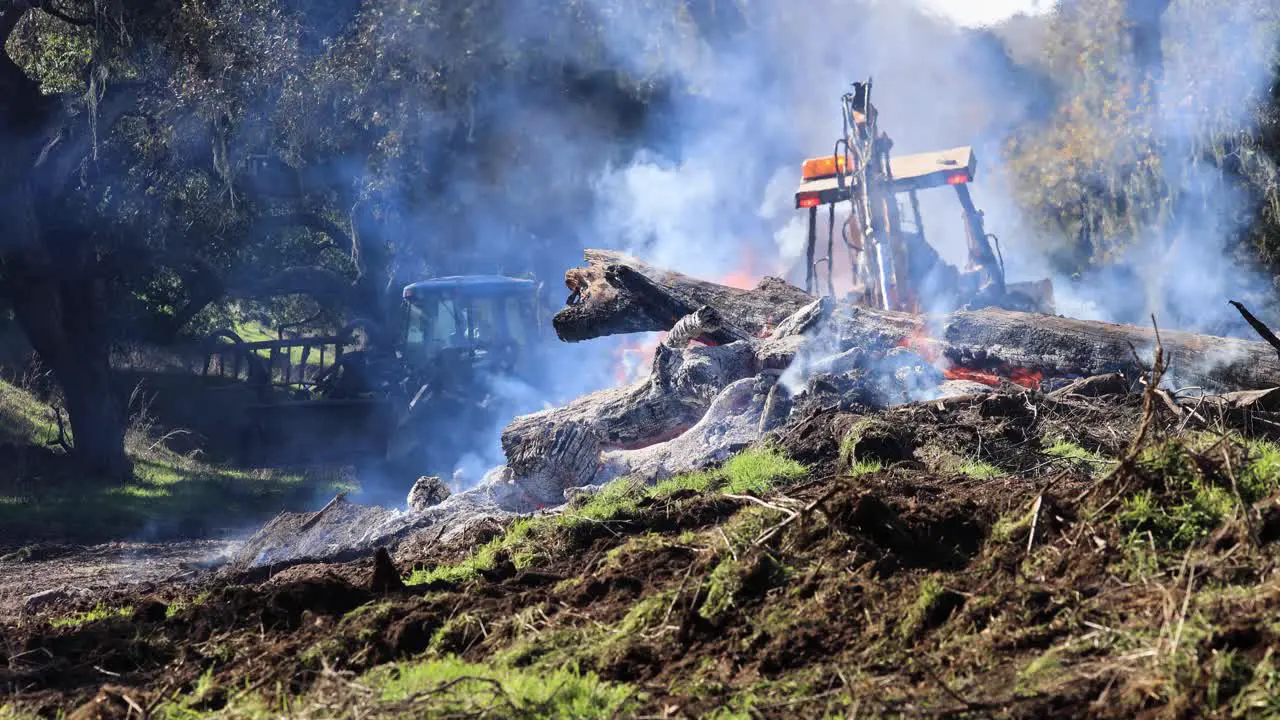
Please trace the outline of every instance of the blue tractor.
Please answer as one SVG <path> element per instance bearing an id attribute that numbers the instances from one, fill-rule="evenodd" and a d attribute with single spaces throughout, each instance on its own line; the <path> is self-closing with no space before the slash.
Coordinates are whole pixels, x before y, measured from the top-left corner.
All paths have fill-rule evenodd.
<path id="1" fill-rule="evenodd" d="M 540 284 L 531 279 L 494 275 L 471 275 L 434 278 L 404 286 L 398 312 L 391 323 L 354 322 L 335 335 L 288 337 L 281 331 L 277 340 L 246 342 L 227 330 L 214 333 L 206 350 L 204 373 L 245 380 L 235 384 L 247 397 L 236 461 L 247 468 L 331 464 L 355 465 L 362 473 L 374 472 L 410 480 L 423 474 L 451 474 L 478 434 L 495 431 L 501 421 L 494 382 L 537 384 L 544 342 L 550 335 L 550 308 L 546 305 Z"/>

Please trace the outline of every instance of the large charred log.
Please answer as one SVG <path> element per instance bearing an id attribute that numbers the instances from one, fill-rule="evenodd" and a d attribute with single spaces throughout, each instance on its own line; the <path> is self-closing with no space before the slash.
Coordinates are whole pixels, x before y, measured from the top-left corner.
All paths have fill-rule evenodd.
<path id="1" fill-rule="evenodd" d="M 801 290 L 775 278 L 765 278 L 754 290 L 743 290 L 697 279 L 675 272 L 656 268 L 640 260 L 613 251 L 587 250 L 585 254 L 588 266 L 566 272 L 565 282 L 571 293 L 567 305 L 554 317 L 554 326 L 561 341 L 575 342 L 609 335 L 670 330 L 678 321 L 705 306 L 713 307 L 720 320 L 719 327 L 706 338 L 720 344 L 761 336 L 767 329 L 811 302 L 813 298 Z"/>
<path id="2" fill-rule="evenodd" d="M 576 341 L 622 333 L 670 330 L 678 320 L 705 304 L 713 308 L 734 338 L 760 336 L 788 316 L 799 331 L 823 336 L 832 354 L 854 348 L 877 352 L 904 345 L 954 366 L 996 372 L 1037 373 L 1045 377 L 1082 377 L 1117 372 L 1132 376 L 1141 372 L 1140 360 L 1150 358 L 1157 342 L 1155 329 L 995 309 L 926 316 L 864 308 L 826 301 L 813 306 L 813 297 L 778 280 L 768 279 L 754 290 L 741 290 L 691 278 L 613 252 L 588 250 L 588 266 L 566 272 L 566 284 L 576 292 L 576 301 L 556 316 L 556 329 L 563 339 Z M 1280 386 L 1280 359 L 1270 346 L 1260 342 L 1163 330 L 1159 338 L 1169 359 L 1171 379 L 1212 392 Z"/>

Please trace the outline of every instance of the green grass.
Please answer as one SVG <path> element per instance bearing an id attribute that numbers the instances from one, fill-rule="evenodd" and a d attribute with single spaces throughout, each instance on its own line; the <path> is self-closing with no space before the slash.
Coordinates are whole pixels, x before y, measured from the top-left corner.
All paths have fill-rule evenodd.
<path id="1" fill-rule="evenodd" d="M 1231 490 L 1207 481 L 1196 468 L 1188 450 L 1178 442 L 1166 442 L 1148 447 L 1138 458 L 1139 472 L 1148 477 L 1157 478 L 1161 487 L 1160 492 L 1150 487 L 1138 491 L 1126 497 L 1117 521 L 1134 536 L 1148 533 L 1159 546 L 1172 549 L 1183 549 L 1203 537 L 1238 509 L 1238 503 Z M 1264 473 L 1250 482 L 1250 494 L 1262 494 L 1275 485 L 1275 478 L 1265 475 L 1270 466 L 1265 464 L 1259 470 Z"/>
<path id="2" fill-rule="evenodd" d="M 919 633 L 926 623 L 927 619 L 942 599 L 946 589 L 937 577 L 928 577 L 921 582 L 916 600 L 898 625 L 898 636 L 904 641 L 912 639 Z"/>
<path id="3" fill-rule="evenodd" d="M 1005 473 L 997 467 L 985 461 L 967 460 L 957 464 L 954 469 L 956 473 L 975 479 L 991 479 L 1002 476 Z"/>
<path id="4" fill-rule="evenodd" d="M 3 441 L 18 445 L 28 444 L 46 446 L 58 439 L 58 430 L 53 409 L 29 392 L 4 382 L 0 382 L 0 437 Z"/>
<path id="5" fill-rule="evenodd" d="M 857 461 L 849 468 L 848 473 L 849 477 L 856 478 L 877 473 L 883 471 L 883 462 L 876 460 L 865 460 L 861 461 Z"/>
<path id="6" fill-rule="evenodd" d="M 99 604 L 92 610 L 52 619 L 50 623 L 53 627 L 62 628 L 77 627 L 113 617 L 127 617 L 132 615 L 134 611 L 132 606 L 116 607 Z"/>
<path id="7" fill-rule="evenodd" d="M 660 500 L 683 490 L 692 490 L 700 493 L 719 491 L 734 494 L 766 492 L 780 481 L 793 481 L 807 474 L 805 466 L 788 458 L 775 448 L 763 447 L 747 450 L 732 458 L 718 469 L 673 477 L 647 488 L 627 478 L 616 480 L 606 485 L 579 506 L 566 508 L 561 514 L 518 519 L 503 534 L 487 543 L 458 563 L 415 570 L 407 582 L 412 585 L 426 584 L 439 581 L 457 583 L 470 581 L 494 567 L 500 554 L 506 552 L 518 569 L 528 567 L 547 551 L 548 543 L 557 531 L 570 530 L 586 524 L 604 524 L 624 522 L 638 512 L 640 501 L 646 498 Z"/>
<path id="8" fill-rule="evenodd" d="M 283 509 L 303 509 L 318 496 L 354 489 L 334 473 L 291 473 L 268 470 L 246 470 L 212 465 L 168 450 L 139 427 L 129 430 L 125 446 L 134 463 L 134 478 L 124 483 L 108 485 L 84 480 L 64 453 L 33 446 L 58 436 L 51 409 L 30 393 L 0 381 L 0 441 L 29 449 L 30 467 L 11 464 L 0 478 L 0 544 L 20 538 L 24 542 L 54 539 L 85 542 L 134 537 L 148 528 L 174 536 L 198 536 L 214 531 L 219 523 L 245 523 L 267 518 Z"/>
<path id="9" fill-rule="evenodd" d="M 1104 457 L 1096 452 L 1090 451 L 1075 443 L 1059 439 L 1043 451 L 1045 455 L 1065 460 L 1073 465 L 1085 467 L 1095 477 L 1101 477 L 1114 469 L 1118 462 Z"/>
<path id="10" fill-rule="evenodd" d="M 776 448 L 765 446 L 747 450 L 735 456 L 718 469 L 680 475 L 661 481 L 646 491 L 647 496 L 654 499 L 663 499 L 683 490 L 692 490 L 700 493 L 717 490 L 733 494 L 758 494 L 766 492 L 781 482 L 791 482 L 804 477 L 808 470 L 804 465 L 788 458 Z"/>
<path id="11" fill-rule="evenodd" d="M 257 321 L 246 321 L 233 326 L 233 331 L 244 341 L 248 343 L 279 340 L 279 336 L 269 328 Z M 289 350 L 290 363 L 296 367 L 302 364 L 303 356 L 301 347 L 294 347 Z M 317 351 L 313 350 L 308 358 L 309 363 L 318 364 L 319 360 L 319 355 Z M 270 358 L 270 350 L 260 349 L 255 352 L 265 360 Z"/>
<path id="12" fill-rule="evenodd" d="M 363 684 L 375 690 L 381 703 L 393 703 L 417 696 L 428 700 L 414 709 L 436 716 L 447 714 L 472 715 L 488 710 L 498 713 L 551 718 L 610 718 L 624 715 L 634 707 L 635 690 L 625 685 L 604 682 L 592 673 L 583 673 L 574 668 L 564 668 L 547 672 L 538 672 L 464 662 L 454 656 L 420 662 L 396 664 L 374 670 L 362 679 Z"/>
<path id="13" fill-rule="evenodd" d="M 189 608 L 202 606 L 207 602 L 210 596 L 209 592 L 205 591 L 188 600 L 179 600 L 169 604 L 166 608 L 166 618 L 173 618 Z"/>

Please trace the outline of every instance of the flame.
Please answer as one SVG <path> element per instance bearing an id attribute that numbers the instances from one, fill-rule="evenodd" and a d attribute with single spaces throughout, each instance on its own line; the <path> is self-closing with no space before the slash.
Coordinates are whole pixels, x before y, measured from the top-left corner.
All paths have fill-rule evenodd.
<path id="1" fill-rule="evenodd" d="M 1032 369 L 1001 364 L 998 368 L 984 370 L 954 365 L 941 354 L 940 344 L 930 337 L 922 327 L 918 327 L 914 332 L 901 340 L 897 345 L 913 351 L 942 371 L 944 377 L 949 380 L 963 380 L 975 382 L 993 387 L 1000 387 L 1004 380 L 1029 389 L 1038 389 L 1044 378 L 1042 373 Z"/>
<path id="2" fill-rule="evenodd" d="M 741 253 L 739 266 L 712 280 L 716 283 L 742 290 L 750 290 L 755 288 L 765 273 L 759 271 L 759 262 L 755 252 L 748 246 L 744 246 Z"/>
<path id="3" fill-rule="evenodd" d="M 658 346 L 668 335 L 664 332 L 651 339 L 640 339 L 632 337 L 624 338 L 617 349 L 613 351 L 615 380 L 619 386 L 633 383 L 647 376 L 651 371 L 653 359 Z"/>

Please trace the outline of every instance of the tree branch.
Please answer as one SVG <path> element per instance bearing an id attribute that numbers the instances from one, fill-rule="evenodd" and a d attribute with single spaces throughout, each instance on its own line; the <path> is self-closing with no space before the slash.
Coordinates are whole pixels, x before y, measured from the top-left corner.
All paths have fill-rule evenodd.
<path id="1" fill-rule="evenodd" d="M 69 15 L 55 7 L 52 0 L 43 0 L 38 6 L 40 10 L 56 18 L 73 25 L 80 26 L 86 26 L 93 25 L 95 21 L 93 18 L 77 18 Z"/>
<path id="2" fill-rule="evenodd" d="M 324 268 L 312 266 L 299 266 L 285 269 L 271 277 L 242 284 L 229 283 L 226 295 L 255 299 L 261 299 L 293 294 L 310 295 L 323 304 L 335 304 L 351 307 L 357 306 L 352 283 L 337 273 Z"/>
<path id="3" fill-rule="evenodd" d="M 262 216 L 255 221 L 255 231 L 262 230 L 272 230 L 290 227 L 303 227 L 318 231 L 328 236 L 340 247 L 350 247 L 352 243 L 351 235 L 339 225 L 315 213 L 307 212 L 294 212 L 289 214 Z"/>

